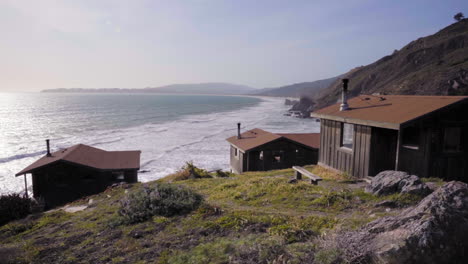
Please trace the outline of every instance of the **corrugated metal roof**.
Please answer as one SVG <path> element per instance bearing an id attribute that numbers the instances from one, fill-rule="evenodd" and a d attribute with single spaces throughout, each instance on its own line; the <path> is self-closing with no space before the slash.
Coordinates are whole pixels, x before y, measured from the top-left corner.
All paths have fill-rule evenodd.
<path id="1" fill-rule="evenodd" d="M 362 124 L 399 129 L 401 124 L 411 121 L 435 111 L 461 101 L 468 99 L 468 96 L 424 96 L 402 95 L 381 95 L 377 96 L 371 95 L 361 95 L 348 100 L 349 109 L 345 111 L 339 111 L 341 102 L 318 110 L 311 113 L 312 117 L 327 119 L 331 119 L 345 122 Z M 372 124 L 369 124 L 365 121 L 372 121 Z"/>
<path id="2" fill-rule="evenodd" d="M 78 144 L 68 148 L 51 153 L 51 157 L 44 156 L 21 171 L 15 175 L 17 176 L 22 175 L 49 164 L 59 161 L 65 161 L 98 169 L 104 170 L 125 169 L 139 169 L 140 165 L 140 157 L 141 151 L 107 151 L 82 144 Z"/>
<path id="3" fill-rule="evenodd" d="M 276 134 L 257 128 L 251 130 L 241 133 L 241 137 L 239 140 L 236 135 L 229 138 L 228 137 L 227 141 L 238 148 L 244 151 L 247 151 L 262 145 L 278 139 L 283 137 L 301 144 L 307 146 L 314 148 L 319 148 L 319 133 L 313 133 L 294 134 L 286 133 Z"/>

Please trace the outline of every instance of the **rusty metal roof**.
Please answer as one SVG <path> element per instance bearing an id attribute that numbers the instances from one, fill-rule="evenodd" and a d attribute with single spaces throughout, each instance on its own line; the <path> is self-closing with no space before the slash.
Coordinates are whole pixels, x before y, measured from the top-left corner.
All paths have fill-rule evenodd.
<path id="1" fill-rule="evenodd" d="M 51 156 L 44 156 L 16 174 L 17 176 L 32 172 L 34 170 L 58 161 L 64 161 L 73 163 L 102 170 L 134 169 L 139 169 L 140 165 L 140 157 L 141 151 L 107 151 L 82 144 L 78 144 L 68 148 L 51 153 Z"/>
<path id="2" fill-rule="evenodd" d="M 286 133 L 277 134 L 273 133 L 257 128 L 251 130 L 241 133 L 241 137 L 239 140 L 236 135 L 226 139 L 231 144 L 244 151 L 247 151 L 267 143 L 271 142 L 280 138 L 286 138 L 290 140 L 312 148 L 319 148 L 319 133 L 292 134 Z"/>
<path id="3" fill-rule="evenodd" d="M 341 102 L 335 104 L 318 110 L 311 113 L 312 117 L 365 125 L 395 129 L 399 129 L 402 124 L 409 122 L 436 111 L 451 105 L 468 99 L 468 96 L 425 96 L 403 95 L 361 95 L 348 100 L 349 109 L 345 111 L 339 111 Z"/>

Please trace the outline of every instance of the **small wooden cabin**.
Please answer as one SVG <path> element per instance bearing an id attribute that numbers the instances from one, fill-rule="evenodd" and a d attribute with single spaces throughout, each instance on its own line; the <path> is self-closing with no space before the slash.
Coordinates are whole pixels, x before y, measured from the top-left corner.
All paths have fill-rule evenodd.
<path id="1" fill-rule="evenodd" d="M 330 167 L 357 177 L 374 176 L 383 170 L 396 170 L 405 171 L 423 177 L 438 177 L 453 180 L 467 180 L 468 170 L 468 97 L 460 96 L 421 96 L 399 95 L 360 95 L 349 100 L 346 99 L 347 82 L 344 80 L 343 98 L 341 102 L 310 113 L 312 117 L 320 118 L 321 122 L 319 165 Z"/>
<path id="2" fill-rule="evenodd" d="M 240 134 L 240 124 L 238 124 L 238 135 L 227 139 L 231 146 L 230 151 L 230 159 L 231 171 L 235 173 L 242 173 L 246 171 L 263 171 L 290 168 L 296 165 L 300 166 L 317 163 L 319 143 L 319 133 L 296 134 L 272 133 L 256 128 Z"/>
<path id="3" fill-rule="evenodd" d="M 140 155 L 141 151 L 108 151 L 81 144 L 77 145 L 51 153 L 50 154 L 48 141 L 47 144 L 47 154 L 35 162 L 16 174 L 16 176 L 24 175 L 26 180 L 26 174 L 32 174 L 33 196 L 37 199 L 43 199 L 47 208 L 49 208 L 69 202 L 90 195 L 104 191 L 107 187 L 115 183 L 121 182 L 134 183 L 138 181 L 137 173 L 140 166 Z"/>

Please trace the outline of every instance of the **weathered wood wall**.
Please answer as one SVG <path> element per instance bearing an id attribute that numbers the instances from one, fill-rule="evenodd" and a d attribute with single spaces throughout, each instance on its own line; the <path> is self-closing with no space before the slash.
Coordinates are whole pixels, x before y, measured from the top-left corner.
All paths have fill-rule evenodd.
<path id="1" fill-rule="evenodd" d="M 341 122 L 337 121 L 321 119 L 321 124 L 319 162 L 331 167 L 350 174 L 356 177 L 360 177 L 367 176 L 369 172 L 369 162 L 371 138 L 371 127 L 360 125 L 354 125 L 353 145 L 352 149 L 343 148 L 340 146 L 341 142 Z"/>
<path id="2" fill-rule="evenodd" d="M 382 128 L 372 127 L 371 138 L 371 143 L 369 165 L 369 176 L 375 176 L 380 172 L 386 170 L 394 170 L 395 166 L 397 145 L 398 135 L 398 130 L 386 129 Z"/>
<path id="3" fill-rule="evenodd" d="M 247 162 L 243 160 L 246 159 L 246 158 L 244 153 L 240 152 L 239 148 L 238 151 L 238 157 L 235 156 L 235 147 L 231 145 L 230 150 L 230 162 L 231 170 L 235 173 L 240 173 L 242 172 L 244 167 L 244 163 L 246 163 Z"/>
<path id="4" fill-rule="evenodd" d="M 458 180 L 468 182 L 468 108 L 468 103 L 463 103 L 430 115 L 425 118 L 415 121 L 411 125 L 419 127 L 420 131 L 420 136 L 419 149 L 416 150 L 400 147 L 399 165 L 398 169 L 423 177 L 436 177 L 443 178 L 447 180 Z M 444 150 L 444 132 L 446 127 L 457 127 L 461 128 L 461 151 L 453 152 L 448 152 Z"/>
<path id="5" fill-rule="evenodd" d="M 115 178 L 113 171 L 104 171 L 64 162 L 58 162 L 36 170 L 32 173 L 33 189 L 33 194 L 36 199 L 40 197 L 45 200 L 46 207 L 50 208 L 59 205 L 78 199 L 82 197 L 98 193 L 104 191 L 108 186 L 120 181 Z M 137 182 L 137 170 L 123 170 L 124 176 L 124 181 L 131 183 Z"/>
<path id="6" fill-rule="evenodd" d="M 249 161 L 245 171 L 265 171 L 270 170 L 290 168 L 293 166 L 300 166 L 316 164 L 318 159 L 318 149 L 313 149 L 309 148 L 290 140 L 282 138 L 278 140 L 268 143 L 251 150 L 248 153 Z M 273 153 L 276 151 L 283 151 L 283 158 L 281 162 L 274 162 Z M 263 160 L 258 159 L 260 152 L 263 152 Z"/>
<path id="7" fill-rule="evenodd" d="M 245 153 L 240 152 L 239 158 L 236 158 L 234 154 L 234 148 L 231 144 L 230 159 L 231 169 L 238 174 L 246 171 L 263 171 L 290 168 L 296 165 L 301 166 L 313 164 L 316 164 L 318 159 L 318 149 L 312 149 L 284 138 L 263 145 L 256 148 L 252 149 Z M 283 157 L 281 162 L 273 162 L 273 153 L 276 151 L 283 151 Z M 263 152 L 263 160 L 260 159 L 260 153 Z M 297 149 L 300 152 L 296 152 Z"/>

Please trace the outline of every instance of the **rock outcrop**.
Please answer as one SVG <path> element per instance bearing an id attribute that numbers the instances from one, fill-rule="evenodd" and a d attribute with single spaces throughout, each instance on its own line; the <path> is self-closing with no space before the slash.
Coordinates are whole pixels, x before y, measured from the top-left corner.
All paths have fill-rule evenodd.
<path id="1" fill-rule="evenodd" d="M 373 178 L 371 182 L 365 189 L 366 192 L 371 193 L 375 195 L 386 195 L 396 193 L 407 193 L 421 195 L 428 195 L 432 190 L 415 175 L 410 175 L 405 172 L 399 171 L 393 171 L 389 170 L 381 172 Z"/>
<path id="2" fill-rule="evenodd" d="M 370 223 L 359 230 L 345 233 L 336 237 L 338 246 L 343 250 L 345 256 L 353 263 L 424 263 L 429 264 L 434 263 L 465 263 L 468 258 L 468 184 L 454 181 L 444 185 L 422 200 L 418 205 L 407 209 L 395 216 L 381 218 Z"/>

